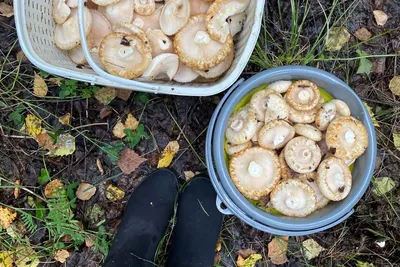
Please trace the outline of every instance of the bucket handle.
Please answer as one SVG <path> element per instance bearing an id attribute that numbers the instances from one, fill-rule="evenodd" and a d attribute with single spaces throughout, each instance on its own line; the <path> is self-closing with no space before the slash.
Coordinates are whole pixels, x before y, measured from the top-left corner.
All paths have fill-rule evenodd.
<path id="1" fill-rule="evenodd" d="M 225 205 L 217 195 L 216 200 L 216 206 L 220 213 L 221 213 L 225 215 L 234 215 L 234 213 L 226 206 Z"/>

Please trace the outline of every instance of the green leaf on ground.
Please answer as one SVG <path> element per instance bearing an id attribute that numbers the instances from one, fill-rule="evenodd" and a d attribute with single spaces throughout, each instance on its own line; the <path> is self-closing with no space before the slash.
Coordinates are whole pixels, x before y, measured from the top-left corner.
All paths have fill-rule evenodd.
<path id="1" fill-rule="evenodd" d="M 328 51 L 340 51 L 343 47 L 350 39 L 350 34 L 345 27 L 335 27 L 330 30 L 328 36 L 327 34 L 327 38 L 325 48 Z"/>
<path id="2" fill-rule="evenodd" d="M 12 120 L 15 126 L 19 126 L 23 124 L 25 120 L 25 118 L 22 114 L 22 113 L 24 110 L 24 106 L 22 105 L 18 105 L 13 112 L 12 112 L 8 115 L 8 119 Z"/>
<path id="3" fill-rule="evenodd" d="M 68 96 L 75 96 L 77 95 L 78 81 L 75 80 L 65 79 L 61 82 L 59 96 L 62 99 L 66 98 Z"/>
<path id="4" fill-rule="evenodd" d="M 146 93 L 140 92 L 139 92 L 135 94 L 134 99 L 134 100 L 139 101 L 144 104 L 147 105 L 149 103 L 149 99 Z"/>
<path id="5" fill-rule="evenodd" d="M 374 188 L 372 191 L 375 195 L 380 196 L 382 196 L 394 189 L 394 188 L 396 185 L 396 183 L 392 178 L 388 177 L 377 177 L 379 178 L 374 178 Z"/>
<path id="6" fill-rule="evenodd" d="M 392 137 L 393 135 L 393 141 L 395 146 L 397 150 L 400 150 L 400 133 L 397 132 L 393 132 Z"/>
<path id="7" fill-rule="evenodd" d="M 319 256 L 320 253 L 326 249 L 324 248 L 317 243 L 314 239 L 308 239 L 302 242 L 302 244 L 304 249 L 305 257 L 308 259 L 306 260 L 310 260 L 318 256 Z"/>
<path id="8" fill-rule="evenodd" d="M 373 64 L 372 63 L 368 58 L 361 58 L 360 61 L 359 66 L 357 72 L 357 74 L 365 74 L 369 75 L 371 72 Z M 368 54 L 364 52 L 360 51 L 362 50 L 357 49 L 357 53 L 360 57 L 367 56 Z"/>
<path id="9" fill-rule="evenodd" d="M 123 142 L 119 141 L 113 145 L 109 145 L 102 147 L 101 148 L 102 151 L 107 154 L 107 155 L 112 163 L 112 164 L 116 165 L 118 160 L 120 157 L 120 152 L 124 147 L 124 146 Z"/>
<path id="10" fill-rule="evenodd" d="M 37 198 L 36 202 L 35 207 L 36 205 L 35 213 L 36 217 L 41 220 L 42 219 L 45 217 L 46 213 L 46 209 L 39 198 L 38 200 Z"/>
<path id="11" fill-rule="evenodd" d="M 132 149 L 143 139 L 147 139 L 150 137 L 146 131 L 145 130 L 144 125 L 140 124 L 134 131 L 130 129 L 124 129 L 124 134 L 125 132 L 126 136 L 124 140 L 129 143 L 130 148 L 132 148 Z"/>
<path id="12" fill-rule="evenodd" d="M 50 176 L 48 170 L 44 168 L 42 168 L 41 171 L 40 176 L 38 178 L 38 184 L 42 185 L 46 183 L 50 180 Z"/>
<path id="13" fill-rule="evenodd" d="M 356 267 L 375 267 L 375 265 L 371 263 L 359 261 L 357 261 L 357 263 Z"/>

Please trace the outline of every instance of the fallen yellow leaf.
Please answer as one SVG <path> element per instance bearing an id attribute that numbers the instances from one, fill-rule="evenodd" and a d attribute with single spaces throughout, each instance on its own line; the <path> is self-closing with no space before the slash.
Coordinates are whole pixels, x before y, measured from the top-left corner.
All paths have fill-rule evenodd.
<path id="1" fill-rule="evenodd" d="M 125 122 L 125 128 L 127 129 L 136 130 L 137 126 L 138 128 L 139 123 L 137 119 L 131 114 L 128 114 L 127 118 Z"/>
<path id="2" fill-rule="evenodd" d="M 66 113 L 65 115 L 59 118 L 59 122 L 63 125 L 69 125 L 70 123 L 71 115 L 70 113 Z"/>
<path id="3" fill-rule="evenodd" d="M 15 219 L 17 215 L 18 214 L 14 211 L 6 207 L 4 207 L 4 208 L 0 206 L 0 225 L 3 229 L 7 229 Z"/>
<path id="4" fill-rule="evenodd" d="M 373 112 L 371 107 L 364 101 L 363 102 L 363 103 L 369 114 L 373 123 L 374 127 L 380 127 L 379 123 L 378 122 L 375 117 L 375 114 Z"/>
<path id="5" fill-rule="evenodd" d="M 280 237 L 274 237 L 268 245 L 268 257 L 271 258 L 271 262 L 278 265 L 286 263 L 288 259 L 286 255 L 288 246 L 288 237 L 286 236 L 282 236 Z"/>
<path id="6" fill-rule="evenodd" d="M 45 196 L 48 198 L 55 198 L 65 195 L 65 190 L 64 185 L 60 180 L 56 179 L 47 184 L 45 187 Z"/>
<path id="7" fill-rule="evenodd" d="M 400 133 L 396 132 L 393 132 L 393 141 L 395 146 L 397 150 L 400 150 Z"/>
<path id="8" fill-rule="evenodd" d="M 27 134 L 32 136 L 35 137 L 41 133 L 42 131 L 41 121 L 39 118 L 34 115 L 30 114 L 28 114 L 25 120 Z"/>
<path id="9" fill-rule="evenodd" d="M 326 249 L 324 248 L 317 243 L 314 239 L 308 239 L 302 242 L 302 243 L 304 250 L 305 256 L 307 260 L 310 260 L 318 256 L 319 256 L 320 253 Z"/>
<path id="10" fill-rule="evenodd" d="M 14 189 L 14 197 L 16 200 L 19 196 L 20 192 L 19 184 L 20 186 L 20 181 L 18 178 L 15 182 L 16 186 L 17 185 Z"/>
<path id="11" fill-rule="evenodd" d="M 10 17 L 14 15 L 13 7 L 3 2 L 1 2 L 0 5 L 0 16 L 6 17 Z"/>
<path id="12" fill-rule="evenodd" d="M 61 263 L 64 263 L 69 256 L 70 258 L 70 253 L 66 250 L 59 250 L 55 253 L 54 258 L 55 260 Z"/>
<path id="13" fill-rule="evenodd" d="M 100 159 L 98 157 L 96 160 L 96 164 L 101 175 L 104 175 L 105 171 L 104 173 L 104 169 L 103 167 Z"/>
<path id="14" fill-rule="evenodd" d="M 125 132 L 124 134 L 125 126 L 120 119 L 116 124 L 113 129 L 113 135 L 116 137 L 121 139 L 125 137 L 126 136 Z"/>
<path id="15" fill-rule="evenodd" d="M 216 247 L 216 252 L 217 252 L 221 251 L 222 247 L 222 240 L 220 236 L 218 239 L 218 241 Z"/>
<path id="16" fill-rule="evenodd" d="M 58 77 L 56 78 L 49 78 L 48 80 L 53 83 L 59 86 L 61 85 L 63 80 L 64 80 L 64 78 Z"/>
<path id="17" fill-rule="evenodd" d="M 243 257 L 239 255 L 236 263 L 238 267 L 254 267 L 257 261 L 263 258 L 262 257 L 260 254 L 253 254 L 248 257 L 249 258 L 244 259 Z"/>
<path id="18" fill-rule="evenodd" d="M 390 89 L 394 95 L 399 96 L 400 96 L 400 76 L 394 76 L 391 80 L 389 86 Z"/>
<path id="19" fill-rule="evenodd" d="M 102 87 L 102 88 L 95 92 L 94 96 L 100 103 L 108 105 L 116 96 L 116 92 L 115 88 L 109 87 Z"/>
<path id="20" fill-rule="evenodd" d="M 387 14 L 380 10 L 374 10 L 373 12 L 376 22 L 379 26 L 384 26 L 386 23 L 388 19 L 388 18 Z"/>
<path id="21" fill-rule="evenodd" d="M 96 192 L 96 187 L 88 183 L 81 183 L 78 188 L 76 192 L 76 195 L 78 199 L 83 200 L 85 201 L 90 199 Z"/>
<path id="22" fill-rule="evenodd" d="M 108 200 L 109 199 L 111 201 L 116 201 L 120 200 L 125 196 L 125 192 L 120 189 L 117 187 L 110 184 L 107 188 L 105 193 Z"/>
<path id="23" fill-rule="evenodd" d="M 196 174 L 192 171 L 184 171 L 185 180 L 188 181 L 193 178 Z"/>
<path id="24" fill-rule="evenodd" d="M 158 163 L 157 169 L 158 168 L 164 168 L 169 167 L 173 159 L 173 158 L 178 151 L 179 149 L 179 143 L 176 141 L 171 141 L 173 142 L 169 142 L 163 151 L 160 159 Z"/>
<path id="25" fill-rule="evenodd" d="M 13 258 L 12 251 L 0 251 L 0 267 L 13 267 Z"/>
<path id="26" fill-rule="evenodd" d="M 33 94 L 36 96 L 43 97 L 47 95 L 48 91 L 48 87 L 45 81 L 39 74 L 35 73 L 34 77 L 34 81 Z"/>
<path id="27" fill-rule="evenodd" d="M 30 246 L 26 245 L 21 245 L 15 248 L 17 252 L 15 256 L 15 262 L 16 266 L 21 267 L 37 267 L 40 263 L 39 259 L 40 257 Z"/>
<path id="28" fill-rule="evenodd" d="M 329 31 L 329 35 L 327 37 L 325 49 L 328 51 L 338 51 L 342 49 L 345 44 L 349 41 L 351 36 L 347 29 L 343 27 L 334 27 Z"/>

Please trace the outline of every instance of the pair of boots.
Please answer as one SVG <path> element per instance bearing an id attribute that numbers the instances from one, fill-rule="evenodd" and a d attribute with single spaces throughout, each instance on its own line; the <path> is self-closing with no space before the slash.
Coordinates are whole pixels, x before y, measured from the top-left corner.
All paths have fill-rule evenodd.
<path id="1" fill-rule="evenodd" d="M 150 174 L 137 188 L 131 196 L 126 206 L 124 215 L 107 258 L 103 267 L 155 267 L 154 259 L 157 248 L 165 234 L 170 221 L 174 215 L 175 200 L 178 204 L 176 223 L 172 237 L 166 267 L 195 267 L 199 266 L 206 267 L 213 266 L 216 244 L 220 233 L 222 222 L 222 217 L 215 205 L 216 194 L 210 180 L 206 177 L 197 176 L 189 182 L 178 196 L 178 179 L 172 171 L 165 169 L 161 169 Z"/>

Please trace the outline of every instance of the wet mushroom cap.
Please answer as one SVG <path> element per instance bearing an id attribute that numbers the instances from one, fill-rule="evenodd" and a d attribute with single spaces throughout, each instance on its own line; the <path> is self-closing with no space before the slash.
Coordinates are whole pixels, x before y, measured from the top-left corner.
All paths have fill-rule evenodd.
<path id="1" fill-rule="evenodd" d="M 175 35 L 178 31 L 182 29 L 188 21 L 190 16 L 190 5 L 189 0 L 170 0 L 166 2 L 161 12 L 160 19 L 160 26 L 162 30 L 165 34 L 170 36 Z"/>
<path id="2" fill-rule="evenodd" d="M 232 180 L 238 189 L 245 197 L 256 200 L 268 194 L 280 180 L 280 170 L 278 158 L 273 151 L 259 147 L 253 147 L 244 150 L 233 156 L 230 162 L 229 170 Z"/>
<path id="3" fill-rule="evenodd" d="M 287 91 L 292 84 L 292 81 L 281 80 L 272 83 L 268 85 L 266 89 L 274 90 L 275 91 L 282 94 L 287 92 Z"/>
<path id="4" fill-rule="evenodd" d="M 319 103 L 320 97 L 320 93 L 318 87 L 310 81 L 306 80 L 300 80 L 293 83 L 288 89 L 285 95 L 285 98 L 290 106 L 297 110 L 303 111 L 307 111 L 311 110 L 316 107 Z"/>
<path id="5" fill-rule="evenodd" d="M 226 153 L 230 156 L 234 156 L 233 155 L 238 153 L 248 148 L 252 147 L 252 145 L 251 141 L 250 141 L 243 144 L 237 145 L 232 145 L 228 143 L 225 144 L 225 149 Z"/>
<path id="6" fill-rule="evenodd" d="M 312 172 L 316 170 L 322 158 L 321 151 L 317 144 L 313 141 L 303 136 L 299 136 L 294 138 L 288 142 L 284 149 L 285 157 L 286 162 L 290 168 L 296 172 L 301 173 L 307 173 Z"/>
<path id="7" fill-rule="evenodd" d="M 278 93 L 272 90 L 266 89 L 255 93 L 252 97 L 250 101 L 250 108 L 256 112 L 258 120 L 267 123 L 274 120 L 279 119 L 287 119 L 289 115 L 290 108 L 287 104 L 284 98 Z"/>
<path id="8" fill-rule="evenodd" d="M 315 125 L 319 130 L 324 131 L 326 130 L 330 122 L 335 118 L 336 114 L 336 106 L 333 102 L 330 102 L 323 104 L 321 108 L 318 111 L 315 118 Z"/>
<path id="9" fill-rule="evenodd" d="M 272 149 L 279 149 L 283 147 L 295 136 L 295 132 L 294 128 L 290 124 L 283 120 L 275 120 L 265 124 L 261 129 L 258 134 L 258 142 L 260 146 L 265 148 Z"/>
<path id="10" fill-rule="evenodd" d="M 306 183 L 298 179 L 291 179 L 282 181 L 271 191 L 270 199 L 274 208 L 283 214 L 287 216 L 300 217 L 304 217 L 315 211 L 316 208 L 317 198 L 313 188 Z"/>
<path id="11" fill-rule="evenodd" d="M 316 142 L 318 142 L 322 140 L 322 132 L 315 127 L 311 125 L 307 124 L 296 124 L 294 127 L 296 134 L 303 136 L 307 138 Z"/>
<path id="12" fill-rule="evenodd" d="M 321 192 L 318 186 L 317 181 L 318 176 L 317 172 L 311 172 L 313 173 L 300 174 L 295 178 L 297 178 L 311 186 L 313 188 L 317 198 L 316 209 L 320 209 L 324 207 L 328 204 L 330 200 L 325 197 Z"/>
<path id="13" fill-rule="evenodd" d="M 322 161 L 318 169 L 317 183 L 320 190 L 323 195 L 327 198 L 334 201 L 339 201 L 345 198 L 350 192 L 352 184 L 352 176 L 350 170 L 343 160 L 335 157 L 330 157 Z"/>
<path id="14" fill-rule="evenodd" d="M 234 145 L 238 144 L 242 144 L 247 142 L 251 140 L 257 130 L 257 121 L 256 116 L 254 112 L 250 111 L 245 107 L 236 112 L 236 113 L 232 115 L 228 121 L 228 125 L 225 132 L 225 135 L 228 142 Z"/>
<path id="15" fill-rule="evenodd" d="M 134 0 L 121 0 L 117 3 L 112 5 L 104 6 L 99 6 L 98 9 L 109 21 L 112 26 L 113 26 L 119 23 L 132 23 L 134 16 Z"/>
<path id="16" fill-rule="evenodd" d="M 330 124 L 327 129 L 326 134 L 326 143 L 329 149 L 335 149 L 334 156 L 345 160 L 350 160 L 355 159 L 362 155 L 365 151 L 368 146 L 368 134 L 366 129 L 362 122 L 353 117 L 342 116 L 334 119 Z"/>
<path id="17" fill-rule="evenodd" d="M 212 39 L 207 32 L 205 21 L 205 15 L 197 15 L 190 18 L 186 25 L 174 36 L 174 48 L 181 61 L 188 67 L 204 71 L 208 70 L 216 66 L 225 60 L 228 55 L 234 50 L 233 38 L 230 34 L 225 43 L 220 43 Z"/>
<path id="18" fill-rule="evenodd" d="M 127 34 L 118 32 L 116 33 L 111 33 L 104 38 L 100 46 L 99 51 L 100 60 L 108 72 L 115 75 L 129 79 L 140 77 L 149 66 L 152 60 L 151 52 L 148 48 L 148 44 L 145 44 L 141 38 L 134 34 Z"/>

